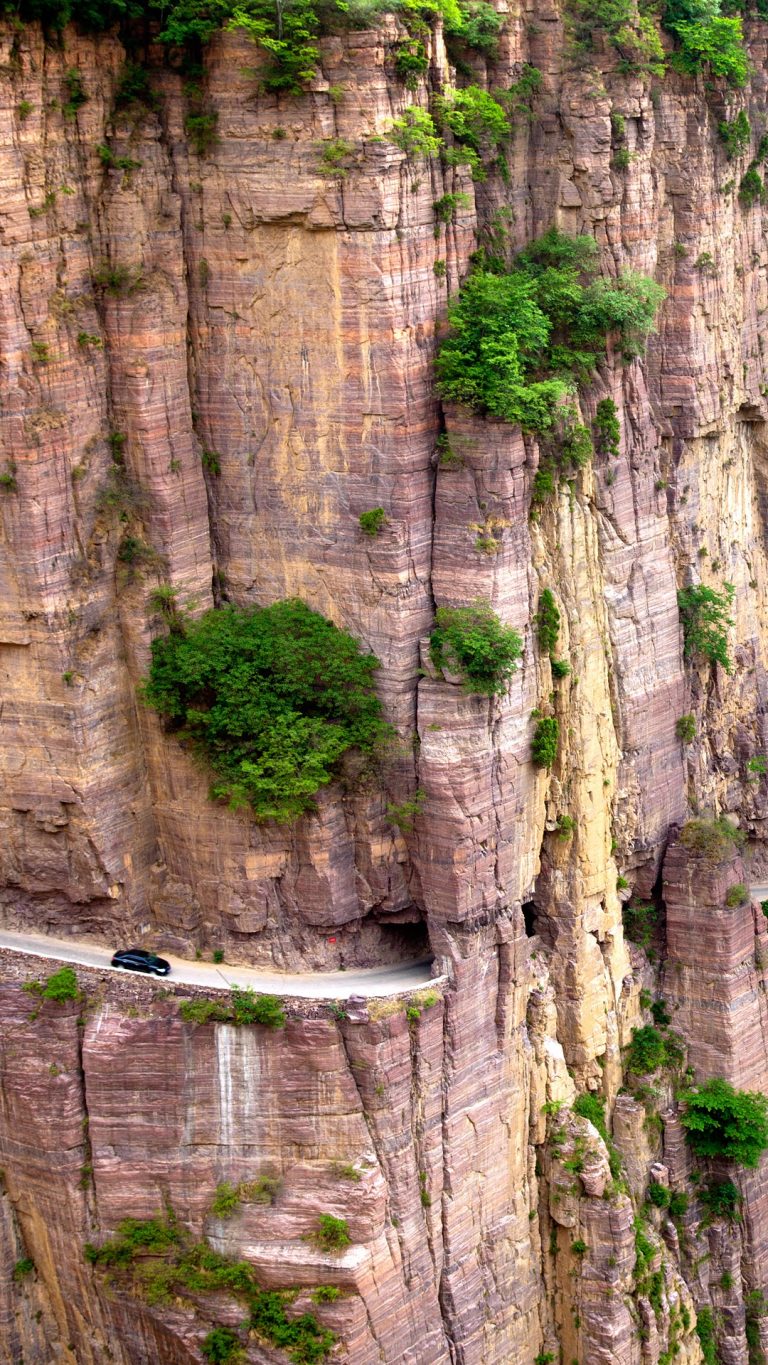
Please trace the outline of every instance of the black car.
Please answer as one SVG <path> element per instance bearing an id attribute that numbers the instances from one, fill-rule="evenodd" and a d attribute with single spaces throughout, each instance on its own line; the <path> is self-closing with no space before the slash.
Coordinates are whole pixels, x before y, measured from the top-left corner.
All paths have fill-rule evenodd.
<path id="1" fill-rule="evenodd" d="M 148 951 L 136 948 L 117 951 L 111 959 L 111 965 L 129 970 L 154 974 L 158 976 L 166 976 L 170 971 L 170 964 L 164 959 Z"/>

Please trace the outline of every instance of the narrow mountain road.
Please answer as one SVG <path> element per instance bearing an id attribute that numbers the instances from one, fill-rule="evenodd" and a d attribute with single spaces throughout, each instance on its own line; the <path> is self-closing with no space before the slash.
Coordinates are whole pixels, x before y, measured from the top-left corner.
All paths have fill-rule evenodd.
<path id="1" fill-rule="evenodd" d="M 434 983 L 431 958 L 403 965 L 393 965 L 367 969 L 354 968 L 343 972 L 294 974 L 271 972 L 245 966 L 216 965 L 192 961 L 162 954 L 171 963 L 171 975 L 166 978 L 151 978 L 157 981 L 192 985 L 211 990 L 228 990 L 234 986 L 270 994 L 324 1000 L 347 999 L 351 994 L 369 998 L 396 996 Z M 68 963 L 133 975 L 111 965 L 112 950 L 81 941 L 55 939 L 45 935 L 0 929 L 0 948 L 45 958 L 57 963 Z M 130 946 L 122 943 L 115 947 Z"/>

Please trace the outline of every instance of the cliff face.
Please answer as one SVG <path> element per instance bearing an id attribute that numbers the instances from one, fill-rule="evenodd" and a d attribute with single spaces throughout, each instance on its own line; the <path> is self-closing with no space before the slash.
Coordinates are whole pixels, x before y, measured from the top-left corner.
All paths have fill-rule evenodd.
<path id="1" fill-rule="evenodd" d="M 622 1056 L 655 970 L 623 937 L 620 899 L 657 890 L 669 834 L 693 812 L 730 812 L 760 847 L 768 812 L 766 780 L 745 781 L 745 761 L 766 746 L 766 387 L 761 320 L 768 303 L 762 211 L 740 205 L 716 123 L 743 104 L 757 129 L 765 103 L 766 26 L 750 31 L 751 85 L 737 97 L 700 78 L 626 76 L 607 48 L 587 70 L 572 63 L 557 9 L 510 14 L 488 85 L 508 86 L 528 61 L 543 73 L 532 119 L 517 120 L 507 170 L 474 187 L 465 170 L 409 160 L 385 136 L 394 115 L 428 97 L 405 90 L 392 68 L 397 21 L 324 41 L 321 71 L 304 97 L 258 96 L 255 46 L 231 33 L 214 38 L 206 52 L 203 95 L 219 139 L 203 156 L 184 133 L 191 100 L 178 73 L 155 64 L 156 107 L 115 103 L 125 54 L 116 38 L 65 34 L 58 48 L 33 27 L 2 30 L 0 247 L 1 663 L 3 674 L 0 888 L 4 922 L 113 941 L 147 931 L 156 946 L 304 969 L 399 959 L 431 947 L 451 984 L 432 1007 L 356 1023 L 294 1014 L 284 1034 L 182 1022 L 173 1003 L 91 982 L 89 1009 L 35 1004 L 7 967 L 1 1007 L 0 1361 L 197 1361 L 206 1325 L 231 1321 L 232 1304 L 148 1304 L 87 1267 L 80 1247 L 164 1208 L 223 1254 L 251 1262 L 265 1287 L 344 1290 L 320 1310 L 350 1364 L 532 1361 L 635 1362 L 701 1359 L 693 1306 L 714 1305 L 723 1361 L 748 1360 L 746 1295 L 768 1288 L 768 1217 L 758 1175 L 743 1178 L 744 1221 L 705 1226 L 696 1200 L 677 1224 L 658 1209 L 649 1214 L 650 1260 L 639 1273 L 632 1216 L 649 1177 L 688 1192 L 690 1168 L 670 1086 L 658 1094 L 655 1124 L 638 1097 L 622 1093 Z M 158 622 L 148 596 L 162 582 L 191 610 L 298 595 L 363 641 L 382 661 L 377 685 L 399 737 L 379 790 L 327 788 L 314 815 L 292 827 L 260 826 L 207 800 L 207 777 L 135 696 Z M 606 276 L 627 269 L 654 276 L 669 292 L 644 359 L 627 364 L 611 353 L 581 404 L 586 420 L 610 396 L 622 422 L 619 458 L 602 455 L 530 519 L 538 445 L 515 428 L 438 405 L 432 384 L 435 333 L 479 239 L 503 223 L 511 251 L 551 225 L 595 236 Z M 712 868 L 675 843 L 664 861 L 664 991 L 697 1073 L 766 1089 L 762 915 L 723 907 L 727 887 L 749 875 L 726 860 Z M 478 699 L 434 674 L 425 646 L 436 608 L 481 597 L 525 637 L 524 658 L 504 699 Z M 684 663 L 676 592 L 690 579 L 735 585 L 732 674 Z M 555 685 L 532 624 L 542 587 L 556 590 L 570 675 Z M 216 1182 L 254 1181 L 268 1169 L 283 1181 L 273 1205 L 244 1204 L 226 1221 L 210 1213 Z M 605 1095 L 629 1186 L 623 1186 L 599 1131 L 567 1106 L 584 1091 Z M 560 721 L 561 752 L 551 775 L 531 764 L 532 710 L 549 704 Z M 304 1240 L 320 1211 L 348 1219 L 353 1246 L 328 1256 Z M 400 833 L 385 807 L 424 792 L 412 832 Z M 321 175 L 324 142 L 349 143 L 345 176 Z M 450 224 L 435 223 L 434 201 L 459 191 L 468 197 Z M 358 514 L 381 505 L 389 520 L 374 540 L 360 534 Z M 628 163 L 618 170 L 610 113 L 623 115 Z M 430 41 L 430 83 L 448 74 L 440 33 Z M 70 70 L 77 67 L 88 100 L 66 113 Z M 699 737 L 684 748 L 674 725 L 694 713 Z M 254 1338 L 250 1360 L 286 1359 Z M 478 528 L 491 527 L 495 552 L 477 548 Z M 359 1181 L 335 1176 L 337 1164 L 358 1163 Z M 105 167 L 98 146 L 135 165 Z M 435 456 L 444 429 L 455 458 Z"/>

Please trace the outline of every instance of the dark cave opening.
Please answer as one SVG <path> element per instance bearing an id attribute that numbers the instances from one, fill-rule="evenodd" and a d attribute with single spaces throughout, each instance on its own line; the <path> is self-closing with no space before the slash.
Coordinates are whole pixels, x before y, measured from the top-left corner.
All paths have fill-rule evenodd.
<path id="1" fill-rule="evenodd" d="M 526 936 L 530 938 L 536 935 L 536 907 L 534 901 L 530 901 L 522 904 L 522 912 L 524 921 Z"/>

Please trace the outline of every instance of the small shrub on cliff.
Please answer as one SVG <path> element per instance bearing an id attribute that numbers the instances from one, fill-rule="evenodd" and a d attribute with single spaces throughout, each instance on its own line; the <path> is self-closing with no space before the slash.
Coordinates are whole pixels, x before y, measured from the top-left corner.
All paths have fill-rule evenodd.
<path id="1" fill-rule="evenodd" d="M 257 995 L 250 989 L 233 988 L 232 992 L 233 1024 L 238 1025 L 257 1024 L 275 1030 L 285 1027 L 286 1017 L 281 1000 L 277 997 L 269 994 Z"/>
<path id="2" fill-rule="evenodd" d="M 543 652 L 552 653 L 556 647 L 560 628 L 560 615 L 554 595 L 550 589 L 546 588 L 541 593 L 535 621 L 539 643 Z"/>
<path id="3" fill-rule="evenodd" d="M 405 83 L 407 89 L 413 90 L 417 88 L 419 80 L 428 69 L 429 61 L 424 43 L 419 38 L 409 38 L 398 45 L 395 51 L 395 69 L 399 78 Z"/>
<path id="4" fill-rule="evenodd" d="M 740 204 L 746 209 L 753 207 L 756 203 L 762 203 L 765 195 L 765 188 L 762 180 L 756 168 L 753 164 L 746 171 L 740 182 L 738 195 Z"/>
<path id="5" fill-rule="evenodd" d="M 711 1306 L 705 1305 L 697 1310 L 696 1332 L 701 1348 L 704 1365 L 717 1365 L 720 1359 L 717 1349 L 714 1314 Z"/>
<path id="6" fill-rule="evenodd" d="M 44 982 L 34 981 L 25 984 L 23 988 L 27 992 L 35 994 L 41 999 L 61 1002 L 78 1000 L 80 992 L 75 971 L 70 967 L 64 967 L 50 976 Z"/>
<path id="7" fill-rule="evenodd" d="M 723 1218 L 734 1223 L 739 1217 L 739 1206 L 741 1202 L 741 1195 L 737 1186 L 731 1180 L 710 1180 L 708 1184 L 699 1191 L 699 1197 L 710 1218 Z"/>
<path id="8" fill-rule="evenodd" d="M 498 52 L 498 37 L 504 20 L 486 0 L 460 0 L 455 13 L 451 11 L 446 13 L 445 23 L 446 43 L 451 60 L 456 64 L 462 59 L 462 48 L 470 48 L 481 53 L 490 58 L 495 58 Z"/>
<path id="9" fill-rule="evenodd" d="M 684 744 L 690 744 L 696 739 L 696 722 L 694 714 L 687 714 L 678 718 L 675 725 L 675 732 L 678 739 Z"/>
<path id="10" fill-rule="evenodd" d="M 19 1282 L 35 1271 L 34 1261 L 30 1258 L 24 1258 L 17 1261 L 14 1266 L 12 1272 L 12 1277 L 14 1281 Z"/>
<path id="11" fill-rule="evenodd" d="M 179 1012 L 184 1021 L 195 1024 L 214 1022 L 230 1023 L 239 1026 L 258 1024 L 274 1029 L 285 1027 L 286 1017 L 280 998 L 270 995 L 257 995 L 249 988 L 242 989 L 233 987 L 229 1001 L 221 999 L 189 999 L 180 1001 Z"/>
<path id="12" fill-rule="evenodd" d="M 435 667 L 459 674 L 467 693 L 494 696 L 504 693 L 522 655 L 522 640 L 514 629 L 502 624 L 488 603 L 478 599 L 472 606 L 459 608 L 441 607 L 436 612 L 436 626 L 430 639 L 430 655 Z"/>
<path id="13" fill-rule="evenodd" d="M 658 918 L 658 909 L 653 903 L 647 902 L 630 901 L 622 907 L 622 916 L 624 931 L 626 938 L 647 950 L 650 946 Z"/>
<path id="14" fill-rule="evenodd" d="M 730 908 L 734 908 L 745 904 L 749 898 L 749 894 L 747 886 L 743 883 L 738 883 L 731 886 L 726 894 L 725 901 L 726 907 Z"/>
<path id="15" fill-rule="evenodd" d="M 712 664 L 720 663 L 727 673 L 731 672 L 731 663 L 728 655 L 727 640 L 728 628 L 734 624 L 729 614 L 736 591 L 731 583 L 725 583 L 723 593 L 702 585 L 695 585 L 678 592 L 678 602 L 684 634 L 684 657 L 688 659 L 698 654 Z"/>
<path id="16" fill-rule="evenodd" d="M 337 1252 L 352 1244 L 348 1226 L 347 1220 L 328 1214 L 321 1214 L 318 1219 L 316 1226 L 310 1238 L 319 1249 L 328 1252 Z"/>
<path id="17" fill-rule="evenodd" d="M 684 1058 L 684 1051 L 678 1036 L 671 1033 L 663 1033 L 652 1024 L 633 1030 L 632 1039 L 627 1052 L 626 1070 L 629 1075 L 645 1075 L 661 1069 L 667 1069 L 679 1066 Z"/>
<path id="18" fill-rule="evenodd" d="M 44 985 L 41 994 L 41 998 L 60 1002 L 76 1000 L 79 995 L 79 989 L 75 971 L 70 967 L 65 967 L 48 977 Z"/>
<path id="19" fill-rule="evenodd" d="M 405 109 L 402 117 L 394 119 L 389 135 L 389 140 L 401 150 L 409 159 L 430 158 L 434 156 L 445 146 L 435 126 L 432 116 L 425 110 L 412 106 Z"/>
<path id="20" fill-rule="evenodd" d="M 739 89 L 745 85 L 750 69 L 747 53 L 744 45 L 742 21 L 740 17 L 724 17 L 719 14 L 719 3 L 706 7 L 693 0 L 668 0 L 664 16 L 664 26 L 677 37 L 680 46 L 669 61 L 676 69 L 686 74 L 695 74 L 707 67 L 713 76 L 723 77 L 731 85 Z"/>
<path id="21" fill-rule="evenodd" d="M 718 132 L 725 146 L 729 161 L 742 154 L 749 146 L 751 135 L 751 130 L 749 120 L 745 111 L 741 110 L 734 119 L 721 121 L 718 125 Z"/>
<path id="22" fill-rule="evenodd" d="M 215 1217 L 225 1218 L 231 1215 L 239 1206 L 241 1199 L 239 1189 L 227 1181 L 223 1181 L 216 1185 L 215 1195 L 211 1205 L 211 1212 Z"/>
<path id="23" fill-rule="evenodd" d="M 211 794 L 235 807 L 249 804 L 257 820 L 291 821 L 312 807 L 316 792 L 335 778 L 344 754 L 353 747 L 370 756 L 387 733 L 372 683 L 378 660 L 361 652 L 358 642 L 300 601 L 283 601 L 266 608 L 229 606 L 212 610 L 153 642 L 151 671 L 144 687 L 144 699 L 166 717 L 169 727 L 211 766 L 216 777 Z"/>
<path id="24" fill-rule="evenodd" d="M 542 717 L 537 722 L 531 745 L 531 759 L 538 768 L 550 768 L 554 763 L 557 757 L 559 738 L 559 723 L 556 717 Z"/>
<path id="25" fill-rule="evenodd" d="M 671 1195 L 668 1187 L 657 1182 L 651 1182 L 648 1187 L 647 1192 L 647 1196 L 649 1203 L 658 1208 L 666 1210 L 669 1206 Z"/>
<path id="26" fill-rule="evenodd" d="M 377 536 L 387 522 L 387 518 L 385 510 L 381 507 L 378 507 L 362 512 L 359 517 L 359 524 L 362 532 L 367 536 L 372 538 Z"/>
<path id="27" fill-rule="evenodd" d="M 572 1107 L 575 1114 L 590 1121 L 604 1140 L 608 1142 L 608 1135 L 605 1114 L 605 1097 L 591 1092 L 585 1092 L 577 1097 Z"/>
<path id="28" fill-rule="evenodd" d="M 685 1095 L 685 1103 L 681 1118 L 689 1144 L 697 1156 L 707 1158 L 725 1158 L 751 1169 L 756 1167 L 763 1152 L 768 1146 L 768 1099 L 760 1093 L 737 1090 L 723 1078 L 713 1078 Z"/>
<path id="29" fill-rule="evenodd" d="M 242 1355 L 242 1345 L 236 1333 L 229 1328 L 221 1327 L 216 1327 L 207 1334 L 200 1346 L 201 1352 L 205 1359 L 213 1365 L 226 1365 Z"/>
<path id="30" fill-rule="evenodd" d="M 707 861 L 714 863 L 730 856 L 735 848 L 741 848 L 745 841 L 745 834 L 724 816 L 712 821 L 700 819 L 688 821 L 681 830 L 679 840 L 688 851 L 706 857 Z"/>
<path id="31" fill-rule="evenodd" d="M 411 798 L 407 798 L 399 803 L 388 803 L 386 809 L 387 819 L 399 829 L 401 833 L 410 833 L 413 829 L 415 819 L 420 813 L 426 799 L 426 791 L 420 787 Z"/>

